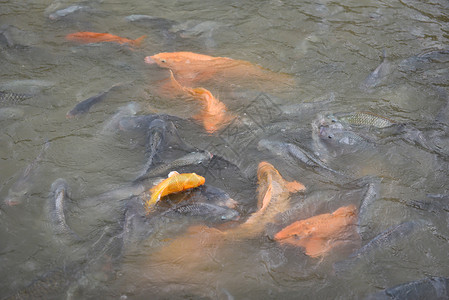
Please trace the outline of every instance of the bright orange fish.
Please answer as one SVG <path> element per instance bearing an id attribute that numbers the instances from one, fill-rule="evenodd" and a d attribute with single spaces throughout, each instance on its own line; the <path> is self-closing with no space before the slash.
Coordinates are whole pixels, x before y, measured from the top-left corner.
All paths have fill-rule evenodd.
<path id="1" fill-rule="evenodd" d="M 115 42 L 121 44 L 128 44 L 132 46 L 140 46 L 142 42 L 146 37 L 146 35 L 140 37 L 134 40 L 124 38 L 114 35 L 108 33 L 86 32 L 78 32 L 66 35 L 66 40 L 73 41 L 85 44 L 90 43 L 111 42 Z"/>
<path id="2" fill-rule="evenodd" d="M 233 59 L 225 57 L 216 57 L 189 52 L 165 52 L 145 57 L 145 62 L 149 64 L 156 63 L 159 67 L 171 69 L 184 86 L 197 82 L 203 82 L 212 79 L 218 80 L 223 79 L 232 79 L 237 80 L 239 84 L 243 79 L 252 81 L 257 80 L 262 80 L 269 83 L 293 85 L 293 81 L 290 75 L 281 73 L 277 73 L 253 64 L 247 61 Z"/>
<path id="3" fill-rule="evenodd" d="M 186 173 L 180 174 L 177 172 L 170 173 L 168 178 L 164 180 L 150 190 L 151 194 L 151 198 L 146 201 L 146 206 L 149 211 L 158 202 L 161 197 L 174 193 L 197 187 L 203 185 L 205 182 L 205 178 L 194 173 Z"/>
<path id="4" fill-rule="evenodd" d="M 341 207 L 332 213 L 322 214 L 303 220 L 295 222 L 278 232 L 273 238 L 277 241 L 305 248 L 306 254 L 314 258 L 325 255 L 334 247 L 351 242 L 359 241 L 360 238 L 356 230 L 357 214 L 357 208 L 353 205 Z"/>

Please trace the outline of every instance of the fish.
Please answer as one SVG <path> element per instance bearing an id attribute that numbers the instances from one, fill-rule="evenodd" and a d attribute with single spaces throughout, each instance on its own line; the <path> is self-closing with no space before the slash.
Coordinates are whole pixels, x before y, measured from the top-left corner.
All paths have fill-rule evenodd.
<path id="1" fill-rule="evenodd" d="M 35 79 L 26 79 L 24 80 L 15 80 L 3 82 L 0 83 L 0 90 L 3 91 L 10 92 L 18 94 L 25 94 L 34 96 L 39 93 L 54 86 L 56 83 L 51 81 Z"/>
<path id="2" fill-rule="evenodd" d="M 208 162 L 214 156 L 210 152 L 203 150 L 205 151 L 197 151 L 186 154 L 186 155 L 167 163 L 161 164 L 160 166 L 149 169 L 143 176 L 139 177 L 136 181 L 144 180 L 152 176 L 158 175 L 163 173 L 167 173 L 172 170 L 182 167 L 191 165 L 195 165 Z"/>
<path id="3" fill-rule="evenodd" d="M 414 281 L 403 283 L 386 289 L 380 292 L 366 296 L 363 300 L 377 300 L 410 299 L 449 299 L 449 277 L 442 277 L 430 276 L 430 277 Z"/>
<path id="4" fill-rule="evenodd" d="M 66 118 L 70 119 L 83 114 L 87 113 L 92 107 L 92 106 L 101 102 L 106 99 L 109 94 L 113 91 L 117 90 L 117 89 L 123 84 L 119 83 L 114 85 L 111 88 L 106 91 L 100 93 L 87 99 L 80 102 L 71 110 L 66 114 Z"/>
<path id="5" fill-rule="evenodd" d="M 0 104 L 9 103 L 16 104 L 22 101 L 33 97 L 33 95 L 32 94 L 22 93 L 17 93 L 6 91 L 0 91 Z"/>
<path id="6" fill-rule="evenodd" d="M 430 64 L 434 63 L 440 65 L 449 61 L 449 49 L 431 49 L 410 57 L 403 60 L 399 63 L 399 69 L 404 72 L 414 72 L 418 70 L 424 71 L 431 68 Z"/>
<path id="7" fill-rule="evenodd" d="M 38 166 L 41 162 L 50 144 L 51 143 L 47 141 L 42 148 L 40 152 L 37 156 L 25 169 L 16 181 L 9 190 L 6 198 L 5 203 L 10 206 L 19 205 L 30 196 L 29 193 L 32 186 L 32 182 L 37 172 Z"/>
<path id="8" fill-rule="evenodd" d="M 282 244 L 288 244 L 305 248 L 305 254 L 313 258 L 317 258 L 329 254 L 331 250 L 337 246 L 350 242 L 357 241 L 359 237 L 356 231 L 357 209 L 354 204 L 338 208 L 335 212 L 319 215 L 306 219 L 294 222 L 275 234 L 274 239 Z"/>
<path id="9" fill-rule="evenodd" d="M 132 102 L 124 106 L 119 108 L 115 114 L 106 122 L 101 131 L 101 134 L 107 134 L 112 132 L 116 132 L 120 127 L 120 123 L 123 119 L 134 116 L 140 110 L 139 106 L 136 102 Z"/>
<path id="10" fill-rule="evenodd" d="M 296 145 L 291 143 L 286 143 L 278 141 L 272 141 L 267 139 L 263 139 L 258 142 L 258 150 L 267 149 L 272 153 L 283 158 L 292 164 L 296 166 L 298 161 L 304 164 L 309 167 L 316 168 L 321 168 L 330 171 L 334 173 L 340 174 L 339 172 L 332 169 L 326 166 L 324 162 L 320 161 L 320 159 L 316 157 L 311 153 L 309 153 L 303 149 Z"/>
<path id="11" fill-rule="evenodd" d="M 144 199 L 147 210 L 150 211 L 153 207 L 160 199 L 160 198 L 172 193 L 176 193 L 202 185 L 205 183 L 205 178 L 195 173 L 184 173 L 180 174 L 176 172 L 170 173 L 168 178 L 164 180 L 150 190 L 151 194 L 151 197 L 145 196 Z"/>
<path id="12" fill-rule="evenodd" d="M 372 72 L 367 76 L 360 86 L 361 90 L 369 90 L 377 86 L 386 80 L 387 77 L 391 74 L 392 70 L 391 66 L 391 62 L 387 60 L 386 56 L 386 52 L 384 49 L 383 54 L 383 60 L 379 66 Z"/>
<path id="13" fill-rule="evenodd" d="M 146 34 L 134 40 L 124 38 L 114 35 L 108 33 L 86 32 L 77 32 L 66 35 L 66 40 L 80 43 L 85 44 L 92 43 L 109 42 L 113 42 L 121 44 L 127 44 L 138 48 L 146 37 Z"/>
<path id="14" fill-rule="evenodd" d="M 88 6 L 82 5 L 72 5 L 62 9 L 60 9 L 52 13 L 48 16 L 50 20 L 54 20 L 53 21 L 61 19 L 67 16 L 78 12 L 87 11 L 91 10 L 92 9 Z"/>
<path id="15" fill-rule="evenodd" d="M 174 77 L 173 73 L 170 69 L 170 77 L 174 85 L 179 91 L 183 91 L 196 99 L 201 101 L 203 105 L 203 110 L 197 115 L 193 118 L 202 122 L 203 126 L 208 133 L 213 133 L 218 130 L 229 124 L 235 117 L 227 113 L 227 109 L 224 103 L 223 103 L 213 96 L 211 92 L 206 89 L 202 88 L 191 88 L 182 86 Z"/>
<path id="16" fill-rule="evenodd" d="M 144 170 L 138 177 L 138 178 L 143 176 L 148 173 L 153 163 L 153 160 L 155 156 L 160 149 L 163 143 L 165 138 L 166 126 L 166 122 L 161 119 L 154 119 L 149 125 L 147 132 L 147 138 L 145 155 L 147 156 L 147 162 L 145 163 Z"/>
<path id="17" fill-rule="evenodd" d="M 14 107 L 2 107 L 4 108 L 0 108 L 0 121 L 9 120 L 22 120 L 25 114 L 24 110 L 22 108 Z"/>
<path id="18" fill-rule="evenodd" d="M 347 113 L 335 114 L 327 116 L 333 123 L 340 122 L 352 125 L 363 125 L 372 126 L 378 128 L 383 128 L 391 126 L 398 123 L 390 119 L 370 112 L 355 112 L 353 113 Z"/>
<path id="19" fill-rule="evenodd" d="M 239 214 L 236 210 L 226 207 L 216 205 L 208 203 L 198 202 L 200 203 L 186 204 L 177 206 L 161 214 L 162 217 L 179 218 L 179 216 L 193 217 L 198 218 L 202 222 L 211 223 L 224 222 L 228 221 L 237 220 L 239 216 Z"/>
<path id="20" fill-rule="evenodd" d="M 366 239 L 365 237 L 369 234 L 371 234 L 371 229 L 369 223 L 366 219 L 371 207 L 375 201 L 379 199 L 380 193 L 379 189 L 381 180 L 378 178 L 374 178 L 370 180 L 367 186 L 366 191 L 363 196 L 359 209 L 359 215 L 357 223 L 357 228 L 360 238 L 361 236 L 362 241 Z"/>
<path id="21" fill-rule="evenodd" d="M 262 80 L 267 83 L 275 83 L 279 85 L 293 86 L 293 80 L 291 76 L 286 74 L 278 73 L 265 69 L 259 66 L 246 61 L 233 59 L 225 57 L 216 57 L 190 52 L 165 52 L 150 56 L 146 56 L 144 60 L 148 64 L 156 64 L 160 67 L 170 69 L 175 75 L 182 85 L 190 85 L 195 83 L 204 82 L 212 79 L 221 80 L 233 79 L 237 83 L 242 83 L 242 80 L 249 79 L 252 81 L 257 80 Z"/>
<path id="22" fill-rule="evenodd" d="M 64 238 L 64 242 L 68 242 L 81 241 L 80 237 L 67 225 L 64 209 L 65 211 L 65 204 L 66 200 L 70 195 L 70 190 L 67 182 L 63 179 L 59 178 L 52 183 L 51 190 L 51 195 L 49 205 L 49 214 L 53 229 L 55 234 L 59 236 Z"/>
<path id="23" fill-rule="evenodd" d="M 374 252 L 380 250 L 385 249 L 390 246 L 404 238 L 408 236 L 424 224 L 422 222 L 414 221 L 408 221 L 391 227 L 386 230 L 375 237 L 367 243 L 362 247 L 353 253 L 346 259 L 342 261 L 336 262 L 334 265 L 334 269 L 337 274 L 348 270 L 362 259 L 367 257 Z"/>

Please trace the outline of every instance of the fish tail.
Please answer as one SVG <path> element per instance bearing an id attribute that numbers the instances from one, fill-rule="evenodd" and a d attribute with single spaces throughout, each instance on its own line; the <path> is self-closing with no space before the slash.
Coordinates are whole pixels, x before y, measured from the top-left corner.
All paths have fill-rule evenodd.
<path id="1" fill-rule="evenodd" d="M 157 191 L 153 192 L 150 199 L 146 201 L 145 206 L 146 204 L 147 211 L 151 211 L 152 210 L 154 206 L 160 198 L 160 197 L 162 190 Z"/>
<path id="2" fill-rule="evenodd" d="M 144 35 L 134 40 L 133 43 L 134 46 L 140 47 L 143 41 L 147 36 L 148 35 Z"/>

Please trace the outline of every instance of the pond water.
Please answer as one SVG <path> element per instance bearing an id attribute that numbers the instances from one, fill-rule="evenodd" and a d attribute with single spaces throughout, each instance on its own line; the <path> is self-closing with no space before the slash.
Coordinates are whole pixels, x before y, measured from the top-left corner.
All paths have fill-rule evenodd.
<path id="1" fill-rule="evenodd" d="M 285 1 L 82 1 L 0 1 L 0 118 L 0 297 L 12 296 L 40 277 L 44 284 L 32 286 L 24 295 L 33 298 L 117 298 L 124 299 L 171 298 L 266 299 L 278 298 L 301 299 L 360 299 L 393 286 L 431 276 L 449 277 L 449 247 L 449 106 L 449 3 L 443 0 Z M 182 221 L 137 223 L 145 237 L 124 244 L 125 211 L 130 197 L 105 197 L 100 201 L 97 195 L 129 185 L 141 174 L 147 155 L 145 131 L 124 129 L 116 114 L 120 109 L 129 115 L 165 114 L 176 127 L 178 138 L 197 149 L 210 151 L 215 157 L 208 164 L 181 167 L 175 170 L 203 174 L 207 184 L 221 189 L 236 201 L 241 223 L 258 209 L 257 165 L 268 160 L 286 180 L 304 183 L 307 191 L 291 195 L 288 201 L 297 216 L 291 222 L 334 211 L 345 204 L 360 206 L 359 217 L 365 227 L 359 248 L 390 227 L 411 221 L 419 228 L 386 239 L 338 273 L 335 266 L 349 257 L 354 248 L 335 249 L 319 257 L 309 257 L 302 247 L 280 244 L 272 239 L 272 233 L 289 223 L 260 224 L 262 232 L 249 238 L 231 239 L 202 247 L 200 237 L 195 248 L 181 239 L 194 235 Z M 146 55 L 183 51 L 247 61 L 264 68 L 270 79 L 222 78 L 218 75 L 195 86 L 208 89 L 225 104 L 235 121 L 209 133 L 195 117 L 201 107 L 197 101 L 164 93 L 162 81 L 169 77 L 168 70 L 144 62 Z M 65 202 L 65 220 L 80 239 L 68 242 L 54 231 L 53 215 L 49 210 L 52 183 L 59 178 L 65 178 L 72 194 Z M 66 40 L 66 35 L 81 31 L 108 33 L 132 39 L 147 35 L 140 47 L 109 42 L 82 44 Z M 329 115 L 349 114 L 366 111 L 394 121 L 387 129 L 370 124 L 326 123 Z M 78 103 L 120 84 L 87 112 L 70 119 L 65 115 Z M 158 165 L 166 164 L 192 150 L 175 151 L 170 147 L 154 156 Z M 362 209 L 367 187 L 376 186 L 376 200 Z M 285 150 L 286 143 L 303 153 L 302 159 Z M 21 193 L 17 201 L 11 199 L 11 192 Z M 305 164 L 304 157 L 314 160 Z"/>

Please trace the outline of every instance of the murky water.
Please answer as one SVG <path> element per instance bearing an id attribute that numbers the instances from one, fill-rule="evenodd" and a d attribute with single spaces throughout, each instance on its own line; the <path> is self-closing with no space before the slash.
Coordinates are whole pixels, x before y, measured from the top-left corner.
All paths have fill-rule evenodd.
<path id="1" fill-rule="evenodd" d="M 2 298 L 22 289 L 35 279 L 61 269 L 54 279 L 61 287 L 52 291 L 42 291 L 41 297 L 105 298 L 214 298 L 224 299 L 313 298 L 359 299 L 391 286 L 432 276 L 449 276 L 448 189 L 449 170 L 448 101 L 449 65 L 449 4 L 445 1 L 280 1 L 122 1 L 5 1 L 0 1 L 0 91 L 33 96 L 19 101 L 2 101 L 0 109 L 0 199 L 0 294 Z M 363 213 L 369 228 L 362 245 L 391 226 L 408 221 L 422 221 L 424 225 L 404 239 L 394 240 L 362 258 L 347 271 L 336 273 L 332 264 L 348 258 L 348 251 L 336 251 L 320 258 L 310 258 L 298 247 L 280 245 L 268 238 L 269 228 L 260 237 L 229 242 L 209 248 L 204 257 L 178 249 L 180 253 L 161 255 L 167 244 L 185 234 L 183 229 L 161 228 L 144 240 L 125 246 L 120 242 L 127 199 L 112 199 L 108 202 L 94 202 L 95 196 L 131 183 L 140 173 L 145 162 L 145 134 L 107 129 L 114 112 L 132 102 L 136 102 L 137 114 L 162 113 L 186 119 L 176 122 L 180 137 L 187 143 L 223 158 L 219 164 L 182 168 L 184 172 L 196 172 L 206 177 L 206 183 L 221 188 L 238 202 L 242 221 L 257 209 L 257 164 L 268 159 L 287 180 L 300 180 L 308 189 L 303 195 L 293 195 L 290 200 L 292 207 L 305 200 L 303 218 L 330 212 L 347 203 L 361 204 L 365 176 L 379 179 L 379 198 Z M 145 56 L 168 51 L 188 51 L 249 61 L 276 72 L 290 74 L 296 83 L 291 87 L 272 86 L 247 79 L 241 82 L 215 81 L 204 87 L 220 98 L 240 122 L 210 135 L 192 118 L 198 110 L 197 103 L 180 98 L 170 98 L 157 93 L 159 81 L 169 76 L 167 70 L 143 63 Z M 329 113 L 367 111 L 395 120 L 396 130 L 352 128 L 356 134 L 366 133 L 362 141 L 349 144 L 319 136 L 318 120 Z M 47 210 L 51 185 L 58 178 L 66 179 L 71 189 L 66 212 L 67 223 L 83 240 L 66 244 L 52 229 Z M 106 32 L 133 39 L 147 35 L 142 47 L 134 48 L 113 43 L 79 44 L 66 41 L 65 35 L 78 31 Z M 263 139 L 294 144 L 333 171 L 310 165 L 257 145 Z M 19 204 L 11 206 L 5 204 L 9 191 L 41 151 L 47 140 L 50 144 L 25 185 L 28 192 Z M 124 86 L 80 117 L 67 119 L 66 115 L 78 102 L 108 90 L 119 82 Z M 162 18 L 154 22 L 131 22 L 125 18 L 131 15 L 148 15 Z M 169 161 L 179 157 L 177 152 L 159 153 L 159 161 Z M 73 13 L 49 16 L 72 5 L 84 7 Z M 385 65 L 369 82 L 365 80 L 383 61 Z"/>

